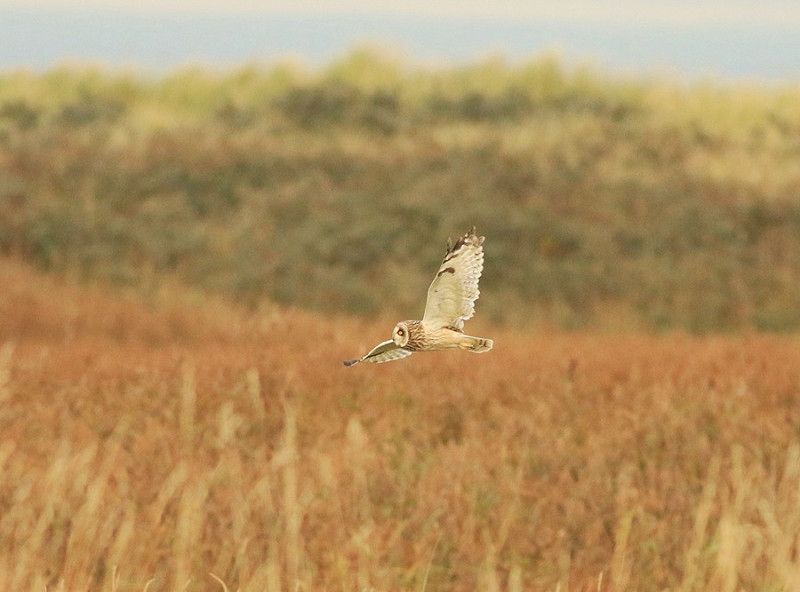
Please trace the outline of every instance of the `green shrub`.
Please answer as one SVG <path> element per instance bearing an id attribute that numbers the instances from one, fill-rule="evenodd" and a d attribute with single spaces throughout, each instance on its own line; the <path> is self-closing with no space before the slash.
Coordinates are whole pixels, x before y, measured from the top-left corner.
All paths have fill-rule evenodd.
<path id="1" fill-rule="evenodd" d="M 192 70 L 153 80 L 109 73 L 65 69 L 3 81 L 0 108 L 0 176 L 0 250 L 29 258 L 46 269 L 78 269 L 82 275 L 135 284 L 166 275 L 251 302 L 263 298 L 330 311 L 373 313 L 384 309 L 421 310 L 429 280 L 447 240 L 474 225 L 488 238 L 480 311 L 497 322 L 551 321 L 568 327 L 606 326 L 606 309 L 655 329 L 680 328 L 697 332 L 738 329 L 789 330 L 800 328 L 797 287 L 800 283 L 800 173 L 796 167 L 799 117 L 791 91 L 691 88 L 618 80 L 585 69 L 569 70 L 550 57 L 512 68 L 500 60 L 441 71 L 416 71 L 361 53 L 313 76 L 279 66 L 272 70 L 248 66 L 227 76 Z"/>

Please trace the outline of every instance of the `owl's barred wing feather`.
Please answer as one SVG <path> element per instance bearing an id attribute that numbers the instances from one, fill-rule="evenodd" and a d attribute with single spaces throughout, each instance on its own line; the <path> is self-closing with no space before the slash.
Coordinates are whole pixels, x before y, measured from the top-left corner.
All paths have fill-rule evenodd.
<path id="1" fill-rule="evenodd" d="M 343 361 L 344 366 L 351 366 L 363 361 L 375 363 L 381 363 L 403 358 L 412 354 L 413 352 L 403 349 L 396 345 L 392 339 L 379 344 L 363 357 L 358 359 Z"/>
<path id="2" fill-rule="evenodd" d="M 460 238 L 451 246 L 449 240 L 447 251 L 438 271 L 428 290 L 426 307 L 422 321 L 427 325 L 438 327 L 447 327 L 462 331 L 464 322 L 474 315 L 474 301 L 479 297 L 478 283 L 483 269 L 483 247 L 484 237 L 476 235 L 474 226 L 471 231 Z"/>

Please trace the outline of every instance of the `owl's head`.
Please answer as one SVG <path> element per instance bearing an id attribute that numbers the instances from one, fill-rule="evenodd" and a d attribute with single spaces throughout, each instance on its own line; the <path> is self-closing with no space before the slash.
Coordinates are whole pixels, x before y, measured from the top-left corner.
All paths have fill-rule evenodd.
<path id="1" fill-rule="evenodd" d="M 398 347 L 403 347 L 407 345 L 409 338 L 409 331 L 408 326 L 403 322 L 399 322 L 394 328 L 392 335 L 392 339 Z"/>

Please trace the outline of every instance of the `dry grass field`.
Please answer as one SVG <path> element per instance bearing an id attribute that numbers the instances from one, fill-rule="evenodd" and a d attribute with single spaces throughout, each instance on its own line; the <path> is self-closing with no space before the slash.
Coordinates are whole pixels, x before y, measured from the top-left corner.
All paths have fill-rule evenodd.
<path id="1" fill-rule="evenodd" d="M 396 318 L 373 321 L 326 317 L 265 305 L 248 313 L 218 300 L 163 287 L 148 297 L 129 297 L 44 276 L 8 260 L 0 262 L 4 286 L 0 293 L 0 587 L 4 590 L 192 591 L 197 590 L 289 591 L 746 590 L 800 590 L 800 339 L 788 336 L 625 336 L 541 332 L 528 336 L 477 324 L 497 345 L 490 354 L 432 353 L 385 365 L 345 368 L 340 364 L 385 337 Z"/>

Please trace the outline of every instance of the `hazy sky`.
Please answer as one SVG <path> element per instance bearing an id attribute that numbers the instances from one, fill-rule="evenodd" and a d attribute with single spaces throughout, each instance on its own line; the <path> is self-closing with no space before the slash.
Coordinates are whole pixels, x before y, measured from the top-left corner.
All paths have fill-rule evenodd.
<path id="1" fill-rule="evenodd" d="M 749 23 L 763 25 L 800 26 L 800 2 L 793 0 L 630 0 L 604 1 L 578 0 L 499 0 L 492 1 L 460 0 L 338 0 L 326 2 L 318 0 L 269 0 L 265 2 L 254 2 L 247 0 L 0 0 L 0 7 L 8 6 L 43 9 L 52 8 L 111 8 L 136 11 L 205 12 L 233 13 L 252 12 L 261 14 L 280 13 L 308 13 L 317 15 L 328 13 L 401 13 L 406 15 L 511 17 L 528 18 L 582 20 L 589 22 L 626 23 L 630 22 L 685 24 L 740 24 Z"/>
<path id="2" fill-rule="evenodd" d="M 518 60 L 555 50 L 575 63 L 587 60 L 612 70 L 754 80 L 800 81 L 800 0 L 383 0 L 268 0 L 260 2 L 249 0 L 0 0 L 0 70 L 23 68 L 48 68 L 65 61 L 94 63 L 162 70 L 189 64 L 233 65 L 255 60 L 267 62 L 289 58 L 320 65 L 364 42 L 401 50 L 408 58 L 428 63 L 463 62 L 494 54 Z"/>

